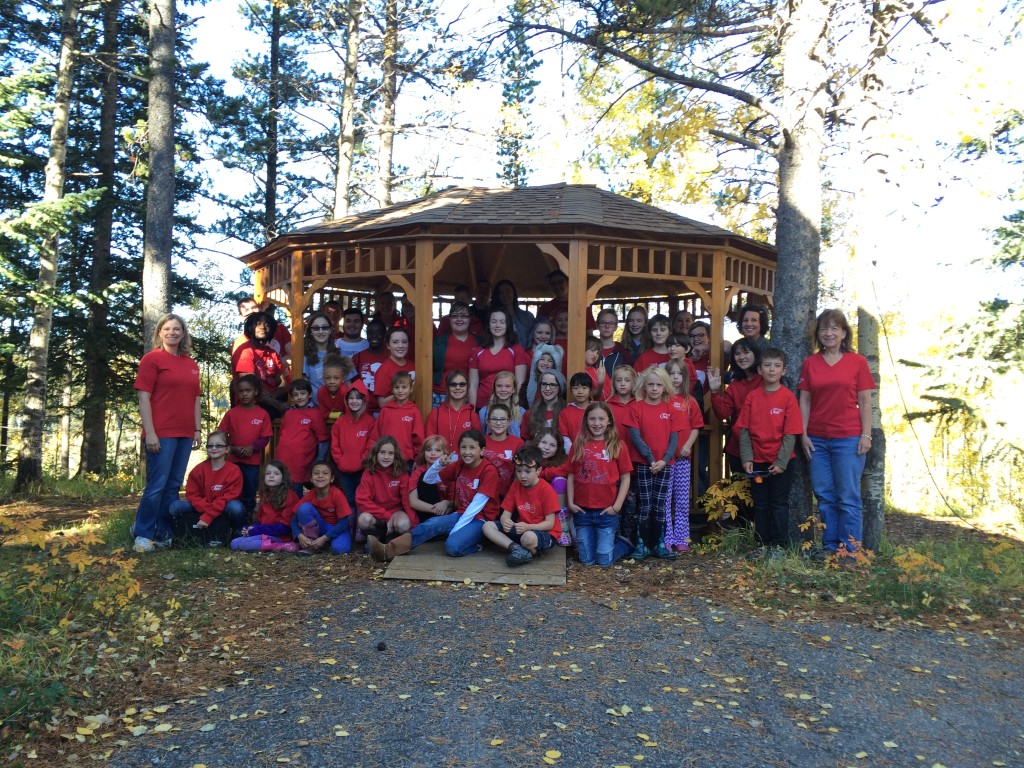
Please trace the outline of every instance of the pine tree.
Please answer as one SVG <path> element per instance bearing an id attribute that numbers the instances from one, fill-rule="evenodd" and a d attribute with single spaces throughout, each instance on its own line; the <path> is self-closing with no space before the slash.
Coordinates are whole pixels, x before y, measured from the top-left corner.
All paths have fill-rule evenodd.
<path id="1" fill-rule="evenodd" d="M 533 79 L 533 74 L 541 62 L 535 58 L 529 44 L 527 32 L 523 25 L 525 4 L 524 0 L 515 0 L 510 7 L 506 45 L 500 55 L 503 86 L 502 91 L 503 98 L 498 133 L 498 155 L 503 159 L 502 170 L 497 176 L 511 186 L 518 187 L 527 185 L 530 171 L 528 160 L 529 143 L 533 138 L 528 109 L 534 100 L 534 91 L 540 81 Z"/>

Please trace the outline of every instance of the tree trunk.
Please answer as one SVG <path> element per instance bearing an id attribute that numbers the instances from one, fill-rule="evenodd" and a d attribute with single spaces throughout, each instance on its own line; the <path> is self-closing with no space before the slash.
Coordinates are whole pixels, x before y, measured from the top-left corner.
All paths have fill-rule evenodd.
<path id="1" fill-rule="evenodd" d="M 173 226 L 175 187 L 174 163 L 175 157 L 174 117 L 175 37 L 175 0 L 150 0 L 149 29 L 150 37 L 148 103 L 148 134 L 150 159 L 145 232 L 143 278 L 144 348 L 148 349 L 157 321 L 169 308 L 169 292 L 173 243 Z"/>
<path id="2" fill-rule="evenodd" d="M 277 187 L 279 144 L 278 126 L 280 106 L 280 58 L 281 12 L 280 3 L 271 1 L 270 61 L 267 124 L 267 147 L 266 180 L 264 206 L 264 231 L 265 243 L 277 236 Z"/>
<path id="3" fill-rule="evenodd" d="M 346 55 L 341 108 L 341 123 L 338 144 L 338 154 L 333 213 L 335 220 L 347 216 L 350 204 L 350 186 L 355 147 L 355 127 L 354 113 L 357 76 L 360 21 L 362 6 L 361 0 L 350 0 L 348 7 L 349 18 L 346 39 Z"/>
<path id="4" fill-rule="evenodd" d="M 29 341 L 22 427 L 22 441 L 14 490 L 22 491 L 41 483 L 44 423 L 46 411 L 47 365 L 52 318 L 51 295 L 55 289 L 59 259 L 59 235 L 55 232 L 41 242 L 38 294 Z M 68 129 L 74 73 L 76 63 L 78 0 L 66 0 L 63 10 L 60 52 L 57 75 L 57 85 L 50 136 L 49 156 L 45 171 L 44 203 L 56 203 L 63 199 Z"/>
<path id="5" fill-rule="evenodd" d="M 117 63 L 119 16 L 122 5 L 121 0 L 106 0 L 103 13 L 104 38 L 98 59 L 104 67 L 97 167 L 104 192 L 96 207 L 93 241 L 93 256 L 89 290 L 90 296 L 101 297 L 110 285 L 109 268 L 113 219 L 116 202 L 115 191 L 115 154 L 117 131 L 117 102 L 119 90 Z M 106 475 L 107 451 L 106 419 L 107 415 L 109 356 L 109 339 L 107 325 L 109 312 L 107 301 L 91 301 L 85 340 L 85 396 L 83 400 L 83 436 L 78 473 Z"/>
<path id="6" fill-rule="evenodd" d="M 787 354 L 789 378 L 795 385 L 804 360 L 811 351 L 811 334 L 817 303 L 822 209 L 822 181 L 821 166 L 824 143 L 824 114 L 827 104 L 824 86 L 829 80 L 823 62 L 828 58 L 825 49 L 830 4 L 824 0 L 800 0 L 789 5 L 789 17 L 781 22 L 780 57 L 783 61 L 781 130 L 782 140 L 779 152 L 779 202 L 776 243 L 779 255 L 774 300 L 772 339 Z M 800 458 L 791 496 L 791 525 L 795 528 L 812 514 L 810 486 L 806 462 Z"/>
<path id="7" fill-rule="evenodd" d="M 72 417 L 71 410 L 72 396 L 71 375 L 69 371 L 63 385 L 61 395 L 60 437 L 55 465 L 55 473 L 64 478 L 70 477 L 70 464 L 71 430 Z"/>
<path id="8" fill-rule="evenodd" d="M 395 120 L 397 88 L 398 16 L 398 0 L 385 0 L 385 29 L 384 33 L 381 65 L 382 69 L 380 141 L 378 161 L 377 197 L 379 206 L 383 208 L 392 204 L 391 194 L 393 183 L 392 165 L 395 133 Z"/>

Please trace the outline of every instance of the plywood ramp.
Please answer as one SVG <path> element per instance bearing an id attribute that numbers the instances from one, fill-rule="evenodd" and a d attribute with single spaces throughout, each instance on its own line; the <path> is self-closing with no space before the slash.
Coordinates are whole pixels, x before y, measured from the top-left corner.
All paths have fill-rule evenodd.
<path id="1" fill-rule="evenodd" d="M 543 585 L 566 585 L 566 551 L 564 547 L 554 546 L 525 565 L 511 568 L 505 564 L 505 555 L 492 546 L 485 547 L 482 551 L 467 557 L 453 558 L 445 554 L 443 542 L 427 542 L 406 555 L 395 558 L 385 571 L 384 578 L 415 580 L 463 582 L 468 579 L 475 583 Z"/>

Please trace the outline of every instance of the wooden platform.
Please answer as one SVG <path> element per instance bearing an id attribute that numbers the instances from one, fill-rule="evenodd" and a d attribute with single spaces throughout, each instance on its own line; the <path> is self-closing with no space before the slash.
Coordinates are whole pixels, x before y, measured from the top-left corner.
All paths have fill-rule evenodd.
<path id="1" fill-rule="evenodd" d="M 505 555 L 489 545 L 481 551 L 468 557 L 452 558 L 445 554 L 443 542 L 427 542 L 409 553 L 394 559 L 384 574 L 384 578 L 415 580 L 464 582 L 467 578 L 474 583 L 543 585 L 566 585 L 566 549 L 560 546 L 553 547 L 523 566 L 511 568 L 505 564 Z"/>

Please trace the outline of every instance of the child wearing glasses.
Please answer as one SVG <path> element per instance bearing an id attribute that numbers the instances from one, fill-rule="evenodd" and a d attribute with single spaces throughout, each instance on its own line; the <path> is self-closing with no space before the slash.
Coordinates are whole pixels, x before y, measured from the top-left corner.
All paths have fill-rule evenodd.
<path id="1" fill-rule="evenodd" d="M 490 408 L 487 418 L 487 425 L 489 432 L 487 439 L 487 444 L 484 450 L 484 458 L 491 462 L 498 471 L 500 480 L 499 487 L 499 497 L 503 497 L 511 485 L 515 474 L 513 464 L 513 458 L 518 450 L 525 444 L 519 437 L 509 434 L 510 414 L 509 407 L 499 403 Z"/>
<path id="2" fill-rule="evenodd" d="M 169 508 L 172 524 L 173 539 L 177 544 L 197 543 L 210 546 L 217 546 L 231 538 L 231 531 L 241 529 L 247 522 L 245 508 L 239 500 L 242 490 L 242 474 L 236 465 L 227 461 L 228 435 L 225 431 L 215 430 L 209 434 L 206 445 L 208 459 L 198 464 L 188 475 L 185 491 L 185 499 L 173 501 Z"/>
<path id="3" fill-rule="evenodd" d="M 537 448 L 530 446 L 519 449 L 515 455 L 515 480 L 502 502 L 500 519 L 485 522 L 482 529 L 484 537 L 506 550 L 506 564 L 511 567 L 520 566 L 532 560 L 534 556 L 552 547 L 561 534 L 561 527 L 558 518 L 560 507 L 556 493 L 548 483 L 540 478 L 541 453 Z"/>
<path id="4" fill-rule="evenodd" d="M 511 371 L 503 371 L 496 374 L 494 378 L 492 393 L 487 403 L 479 412 L 479 417 L 485 436 L 490 436 L 488 421 L 488 415 L 491 409 L 497 405 L 505 406 L 509 413 L 509 421 L 507 425 L 507 432 L 517 438 L 521 437 L 521 425 L 525 409 L 521 408 L 516 390 L 515 374 Z"/>

